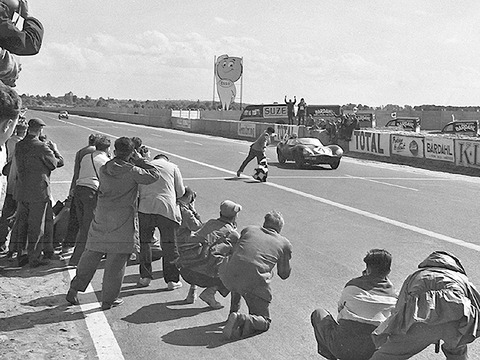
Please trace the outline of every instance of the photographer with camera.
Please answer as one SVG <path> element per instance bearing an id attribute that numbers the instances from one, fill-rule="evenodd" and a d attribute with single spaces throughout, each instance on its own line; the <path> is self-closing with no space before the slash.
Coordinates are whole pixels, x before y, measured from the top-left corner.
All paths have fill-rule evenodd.
<path id="1" fill-rule="evenodd" d="M 79 305 L 77 295 L 78 291 L 84 292 L 93 277 L 100 262 L 105 254 L 107 255 L 102 286 L 102 310 L 106 310 L 124 303 L 119 297 L 127 262 L 134 249 L 134 243 L 135 227 L 134 223 L 138 191 L 138 185 L 155 183 L 159 177 L 159 172 L 156 167 L 143 159 L 135 149 L 133 141 L 125 136 L 115 140 L 115 157 L 100 168 L 97 207 L 88 234 L 87 244 L 78 264 L 76 273 L 65 299 L 72 305 Z"/>

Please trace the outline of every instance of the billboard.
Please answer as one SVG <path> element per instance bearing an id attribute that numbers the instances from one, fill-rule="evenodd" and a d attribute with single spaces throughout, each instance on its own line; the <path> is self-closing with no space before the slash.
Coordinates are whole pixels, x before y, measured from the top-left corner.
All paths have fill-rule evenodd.
<path id="1" fill-rule="evenodd" d="M 401 135 L 391 134 L 391 154 L 402 156 L 411 157 L 415 157 L 424 158 L 424 149 L 423 138 Z"/>
<path id="2" fill-rule="evenodd" d="M 480 141 L 469 140 L 459 139 L 454 140 L 455 146 L 455 164 L 459 166 L 469 167 L 476 168 L 480 169 Z"/>
<path id="3" fill-rule="evenodd" d="M 349 150 L 357 152 L 366 153 L 383 156 L 390 156 L 390 133 L 384 132 L 365 130 L 354 130 L 352 138 L 349 144 Z"/>
<path id="4" fill-rule="evenodd" d="M 228 110 L 230 106 L 234 101 L 236 96 L 236 88 L 235 83 L 242 76 L 243 70 L 243 60 L 239 57 L 231 57 L 225 54 L 218 57 L 215 63 L 215 76 L 217 88 L 217 92 L 222 106 L 222 110 Z"/>
<path id="5" fill-rule="evenodd" d="M 425 158 L 429 159 L 446 161 L 450 162 L 454 162 L 454 140 L 450 138 L 436 137 L 425 137 Z"/>

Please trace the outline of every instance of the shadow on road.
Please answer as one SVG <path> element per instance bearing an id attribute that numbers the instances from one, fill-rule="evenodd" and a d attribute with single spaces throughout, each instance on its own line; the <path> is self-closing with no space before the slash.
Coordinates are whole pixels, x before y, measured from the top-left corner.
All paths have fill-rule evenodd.
<path id="1" fill-rule="evenodd" d="M 168 306 L 181 305 L 186 305 L 183 299 L 164 303 L 157 303 L 142 307 L 134 313 L 121 319 L 127 322 L 137 324 L 142 324 L 162 322 L 179 319 L 182 318 L 195 316 L 202 313 L 215 310 L 209 307 L 199 308 L 172 309 Z"/>
<path id="2" fill-rule="evenodd" d="M 185 346 L 200 346 L 208 348 L 215 348 L 226 344 L 227 343 L 223 337 L 222 332 L 223 326 L 226 324 L 223 322 L 182 329 L 177 329 L 162 336 L 162 340 L 166 343 L 174 345 Z"/>

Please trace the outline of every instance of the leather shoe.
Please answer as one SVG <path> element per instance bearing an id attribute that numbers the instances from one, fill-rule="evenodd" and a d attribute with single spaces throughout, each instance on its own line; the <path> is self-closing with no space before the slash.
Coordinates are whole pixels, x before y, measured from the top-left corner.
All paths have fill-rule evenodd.
<path id="1" fill-rule="evenodd" d="M 149 278 L 140 278 L 137 283 L 137 286 L 140 287 L 148 287 L 150 285 L 151 279 Z"/>
<path id="2" fill-rule="evenodd" d="M 106 302 L 102 302 L 101 309 L 103 310 L 107 310 L 113 308 L 111 307 L 116 307 L 122 305 L 124 302 L 125 301 L 121 298 L 117 298 L 111 303 Z"/>
<path id="3" fill-rule="evenodd" d="M 77 295 L 77 291 L 73 289 L 70 288 L 68 292 L 67 291 L 66 300 L 72 305 L 79 305 L 79 301 Z"/>
<path id="4" fill-rule="evenodd" d="M 222 331 L 223 335 L 225 338 L 230 340 L 239 339 L 242 335 L 242 327 L 244 322 L 244 317 L 240 314 L 236 312 L 232 312 L 234 313 L 230 313 L 228 319 L 224 328 Z"/>

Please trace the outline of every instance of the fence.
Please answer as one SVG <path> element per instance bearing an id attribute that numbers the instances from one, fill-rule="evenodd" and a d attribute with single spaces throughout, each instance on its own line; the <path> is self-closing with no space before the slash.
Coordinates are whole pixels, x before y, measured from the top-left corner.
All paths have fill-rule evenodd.
<path id="1" fill-rule="evenodd" d="M 200 119 L 200 110 L 172 110 L 171 115 L 173 117 L 189 119 Z"/>

